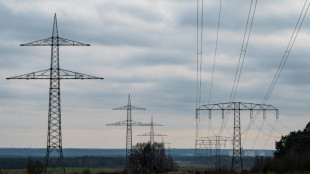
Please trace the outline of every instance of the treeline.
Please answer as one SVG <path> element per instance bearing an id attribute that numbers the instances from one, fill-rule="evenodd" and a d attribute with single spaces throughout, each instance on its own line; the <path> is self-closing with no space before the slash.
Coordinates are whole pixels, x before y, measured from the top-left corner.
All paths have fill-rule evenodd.
<path id="1" fill-rule="evenodd" d="M 123 157 L 99 157 L 85 156 L 83 157 L 76 157 L 64 158 L 64 162 L 66 167 L 72 167 L 91 168 L 117 168 L 124 167 L 125 163 L 125 158 Z M 34 161 L 39 161 L 44 164 L 44 158 L 40 157 L 20 158 L 7 157 L 7 158 L 3 157 L 1 158 L 0 159 L 0 168 L 5 169 L 26 169 L 29 162 L 29 160 Z"/>
<path id="2" fill-rule="evenodd" d="M 294 131 L 285 136 L 282 136 L 280 141 L 276 142 L 276 150 L 273 158 L 269 158 L 265 159 L 260 168 L 261 172 L 274 172 L 278 173 L 293 172 L 297 172 L 295 171 L 301 172 L 310 171 L 310 121 L 303 130 Z"/>

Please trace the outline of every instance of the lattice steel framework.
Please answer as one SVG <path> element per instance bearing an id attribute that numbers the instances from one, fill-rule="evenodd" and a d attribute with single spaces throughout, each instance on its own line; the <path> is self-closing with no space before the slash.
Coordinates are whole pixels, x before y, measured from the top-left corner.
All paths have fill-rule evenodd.
<path id="1" fill-rule="evenodd" d="M 150 124 L 143 123 L 135 121 L 132 120 L 132 110 L 147 110 L 144 108 L 138 107 L 131 105 L 131 102 L 130 95 L 129 93 L 128 100 L 128 104 L 125 106 L 124 106 L 112 109 L 115 110 L 127 110 L 127 120 L 114 123 L 110 124 L 107 124 L 107 126 L 125 126 L 127 127 L 126 132 L 126 163 L 127 165 L 128 159 L 129 155 L 130 156 L 132 148 L 132 126 L 149 126 Z"/>
<path id="2" fill-rule="evenodd" d="M 279 114 L 279 110 L 271 105 L 259 104 L 250 103 L 238 102 L 228 102 L 230 103 L 209 104 L 200 106 L 200 107 L 196 109 L 196 116 L 199 111 L 205 110 L 209 111 L 209 117 L 211 117 L 211 111 L 214 110 L 222 111 L 222 118 L 224 118 L 225 111 L 234 111 L 234 123 L 233 144 L 233 154 L 231 167 L 232 171 L 235 168 L 240 167 L 242 172 L 243 170 L 242 157 L 241 151 L 242 147 L 241 142 L 241 125 L 240 116 L 241 111 L 250 111 L 250 118 L 253 118 L 253 111 L 259 111 L 259 112 L 263 111 L 263 117 L 266 118 L 266 111 L 276 111 L 276 117 L 278 120 Z"/>
<path id="3" fill-rule="evenodd" d="M 208 165 L 210 165 L 210 159 L 214 159 L 209 157 L 211 157 L 213 153 L 213 149 L 215 149 L 215 141 L 210 141 L 210 139 L 206 137 L 200 137 L 195 140 L 195 153 L 196 157 L 202 158 L 199 161 L 204 163 Z"/>
<path id="4" fill-rule="evenodd" d="M 153 115 L 151 118 L 151 122 L 149 123 L 150 127 L 150 132 L 148 133 L 143 134 L 139 135 L 136 136 L 149 136 L 150 138 L 149 142 L 151 143 L 149 144 L 154 144 L 154 137 L 157 136 L 162 136 L 163 139 L 163 136 L 167 136 L 168 135 L 160 134 L 156 134 L 154 131 L 154 126 L 163 126 L 162 124 L 158 124 L 153 122 Z"/>
<path id="5" fill-rule="evenodd" d="M 210 149 L 212 149 L 212 144 L 215 150 L 215 163 L 218 169 L 219 168 L 220 168 L 221 163 L 220 162 L 220 151 L 221 147 L 226 147 L 227 142 L 232 142 L 233 140 L 233 138 L 232 137 L 218 136 L 211 136 L 207 137 L 201 137 L 196 140 L 196 144 L 200 146 L 200 147 L 204 147 L 205 146 L 209 148 Z"/>
<path id="6" fill-rule="evenodd" d="M 50 80 L 49 95 L 48 123 L 47 147 L 45 159 L 45 174 L 58 173 L 63 174 L 65 173 L 65 169 L 63 161 L 62 140 L 61 123 L 61 108 L 60 85 L 60 80 L 65 79 L 104 79 L 102 78 L 96 77 L 71 71 L 60 69 L 59 62 L 59 46 L 89 46 L 91 45 L 59 37 L 58 33 L 57 18 L 55 12 L 54 18 L 52 36 L 48 38 L 20 45 L 21 46 L 51 46 L 51 61 L 50 68 L 45 70 L 34 72 L 13 77 L 7 79 L 46 79 Z"/>

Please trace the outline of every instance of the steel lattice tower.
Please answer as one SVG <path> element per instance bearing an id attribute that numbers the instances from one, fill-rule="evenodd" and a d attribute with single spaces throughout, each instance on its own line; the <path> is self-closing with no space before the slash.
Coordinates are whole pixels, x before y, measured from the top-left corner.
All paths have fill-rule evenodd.
<path id="1" fill-rule="evenodd" d="M 201 146 L 199 147 L 206 146 L 212 151 L 212 145 L 214 145 L 215 153 L 215 166 L 218 168 L 220 168 L 220 152 L 221 146 L 225 146 L 226 148 L 226 143 L 229 141 L 233 142 L 233 138 L 232 137 L 216 136 L 211 136 L 207 137 L 200 137 L 200 138 L 196 140 L 196 144 L 199 145 Z"/>
<path id="2" fill-rule="evenodd" d="M 65 169 L 63 161 L 62 140 L 61 125 L 61 108 L 60 85 L 60 80 L 67 79 L 104 79 L 102 78 L 96 77 L 71 71 L 60 69 L 59 62 L 59 46 L 90 46 L 90 44 L 86 44 L 79 42 L 59 37 L 58 32 L 56 13 L 55 12 L 54 18 L 52 36 L 48 38 L 20 45 L 21 46 L 51 46 L 51 61 L 50 68 L 45 70 L 34 72 L 13 77 L 6 79 L 50 79 L 49 96 L 48 125 L 47 146 L 45 160 L 45 174 L 58 173 L 63 174 L 65 173 Z"/>
<path id="3" fill-rule="evenodd" d="M 266 115 L 266 111 L 276 111 L 276 117 L 278 120 L 279 114 L 279 110 L 271 105 L 259 104 L 250 103 L 238 102 L 228 102 L 230 103 L 209 104 L 200 106 L 200 107 L 196 109 L 196 114 L 203 110 L 205 110 L 209 111 L 209 115 L 211 118 L 211 111 L 213 110 L 217 110 L 222 112 L 222 118 L 224 118 L 224 115 L 225 111 L 234 111 L 234 123 L 233 144 L 233 154 L 231 168 L 232 169 L 240 167 L 243 172 L 242 155 L 241 134 L 241 125 L 240 116 L 241 111 L 250 111 L 250 117 L 252 120 L 253 111 L 257 111 L 259 112 L 263 111 L 263 116 L 265 119 Z"/>
<path id="4" fill-rule="evenodd" d="M 143 134 L 139 135 L 136 136 L 149 136 L 150 138 L 150 144 L 154 144 L 155 140 L 154 142 L 154 137 L 157 136 L 162 136 L 163 139 L 163 136 L 167 136 L 168 135 L 159 134 L 155 134 L 154 130 L 154 126 L 163 126 L 162 124 L 158 124 L 153 122 L 153 115 L 151 118 L 151 122 L 149 123 L 150 127 L 150 132 L 148 133 Z"/>
<path id="5" fill-rule="evenodd" d="M 138 107 L 131 105 L 131 102 L 130 95 L 129 93 L 128 100 L 128 104 L 125 106 L 124 106 L 112 109 L 115 110 L 127 110 L 127 120 L 114 123 L 110 124 L 107 124 L 107 126 L 125 126 L 127 127 L 126 132 L 126 165 L 128 161 L 128 159 L 129 155 L 130 156 L 132 148 L 132 126 L 149 126 L 149 124 L 147 124 L 135 121 L 132 120 L 132 110 L 147 110 L 144 108 Z"/>

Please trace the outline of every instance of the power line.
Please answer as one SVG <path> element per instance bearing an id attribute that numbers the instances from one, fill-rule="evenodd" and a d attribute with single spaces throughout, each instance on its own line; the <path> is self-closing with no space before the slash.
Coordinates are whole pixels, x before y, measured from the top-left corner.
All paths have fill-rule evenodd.
<path id="1" fill-rule="evenodd" d="M 250 6 L 248 14 L 247 19 L 243 40 L 239 57 L 233 85 L 230 96 L 229 102 L 230 102 L 234 101 L 236 94 L 240 78 L 242 71 L 243 66 L 246 53 L 248 46 L 249 41 L 251 34 L 253 24 L 256 11 L 257 4 L 257 0 L 255 0 L 255 3 L 254 5 L 253 2 L 254 0 L 251 0 Z M 229 117 L 229 110 L 226 114 L 226 119 L 225 117 L 223 121 L 220 130 L 218 134 L 219 136 L 223 131 L 223 130 L 227 123 L 227 121 Z M 251 16 L 251 20 L 250 18 Z"/>
<path id="2" fill-rule="evenodd" d="M 196 70 L 196 83 L 197 81 L 196 86 L 196 108 L 198 107 L 198 103 L 199 87 L 199 0 L 197 0 L 197 22 L 196 20 L 197 25 L 196 28 L 197 30 L 196 34 L 197 34 L 196 38 L 197 36 L 196 51 L 196 67 L 197 65 Z"/>
<path id="3" fill-rule="evenodd" d="M 220 0 L 219 10 L 218 17 L 217 33 L 215 45 L 214 56 L 213 64 L 212 73 L 211 82 L 209 94 L 208 103 L 209 105 L 210 101 L 211 98 L 213 85 L 214 77 L 215 66 L 217 54 L 218 46 L 219 35 L 220 25 L 221 18 L 222 4 L 222 0 Z"/>
<path id="4" fill-rule="evenodd" d="M 301 12 L 298 19 L 293 32 L 291 36 L 288 44 L 285 51 L 281 61 L 279 65 L 276 73 L 274 77 L 263 100 L 262 104 L 265 104 L 269 98 L 279 78 L 281 73 L 293 47 L 300 30 L 306 15 L 309 9 L 310 3 L 306 0 L 304 4 Z M 242 134 L 249 129 L 256 120 L 260 112 L 258 112 L 255 116 L 250 122 L 246 129 L 242 132 Z"/>
<path id="5" fill-rule="evenodd" d="M 203 34 L 203 4 L 204 0 L 200 0 L 202 1 L 201 8 L 201 16 L 200 20 L 201 18 L 200 33 L 200 66 L 199 75 L 200 73 L 199 77 L 200 75 L 199 84 L 199 105 L 198 103 L 199 107 L 201 103 L 201 95 L 202 79 L 201 81 L 202 77 L 202 64 L 203 52 L 202 48 Z"/>
<path id="6" fill-rule="evenodd" d="M 197 0 L 197 41 L 197 59 L 197 74 L 196 94 L 196 109 L 200 106 L 201 100 L 201 91 L 202 85 L 201 81 L 202 77 L 202 58 L 203 58 L 202 54 L 202 50 L 203 32 L 203 0 L 201 0 L 201 15 L 199 17 L 200 7 L 199 9 L 200 1 L 200 0 Z M 196 137 L 200 136 L 199 135 L 199 126 L 200 120 L 199 113 L 196 113 Z"/>
<path id="7" fill-rule="evenodd" d="M 243 41 L 239 57 L 238 64 L 235 76 L 235 78 L 229 101 L 234 101 L 236 94 L 242 71 L 245 57 L 246 55 L 247 50 L 250 37 L 253 23 L 255 15 L 257 4 L 257 0 L 255 0 L 255 3 L 253 13 L 252 12 L 252 10 L 253 0 L 251 2 L 247 20 L 246 26 L 244 34 Z M 249 18 L 250 20 L 251 12 L 252 14 L 251 22 L 249 24 Z M 241 62 L 241 67 L 240 64 L 240 60 Z"/>
<path id="8" fill-rule="evenodd" d="M 265 122 L 265 119 L 263 119 L 263 121 L 259 129 L 259 132 L 257 133 L 252 145 L 252 148 L 253 150 L 256 143 L 261 132 Z"/>
<path id="9" fill-rule="evenodd" d="M 295 26 L 294 31 L 292 35 L 285 51 L 280 64 L 277 71 L 269 88 L 267 93 L 264 98 L 263 102 L 266 103 L 266 102 L 269 98 L 281 73 L 286 62 L 288 57 L 289 57 L 291 51 L 298 35 L 304 20 L 309 8 L 310 4 L 310 2 L 308 5 L 306 9 L 305 8 L 308 1 L 309 0 L 306 0 L 301 12 L 301 13 Z M 305 13 L 304 11 L 305 9 Z"/>
<path id="10" fill-rule="evenodd" d="M 289 128 L 282 122 L 280 121 L 282 120 L 278 120 L 281 125 L 285 128 L 291 132 L 293 132 L 293 131 L 293 130 Z M 299 134 L 299 136 L 306 138 L 310 138 L 310 136 Z M 299 133 L 295 131 L 294 131 L 296 133 Z M 283 134 L 282 133 L 282 135 L 283 135 Z"/>
<path id="11" fill-rule="evenodd" d="M 287 126 L 282 123 L 283 122 L 279 120 L 279 123 L 285 128 L 291 132 L 293 130 L 287 127 Z"/>
<path id="12" fill-rule="evenodd" d="M 275 120 L 275 121 L 271 128 L 272 128 L 269 135 L 267 139 L 267 141 L 265 141 L 265 143 L 262 149 L 266 149 L 265 148 L 270 139 L 271 135 L 275 129 L 275 127 L 277 123 L 278 120 Z M 268 122 L 267 123 L 270 127 L 270 124 Z"/>

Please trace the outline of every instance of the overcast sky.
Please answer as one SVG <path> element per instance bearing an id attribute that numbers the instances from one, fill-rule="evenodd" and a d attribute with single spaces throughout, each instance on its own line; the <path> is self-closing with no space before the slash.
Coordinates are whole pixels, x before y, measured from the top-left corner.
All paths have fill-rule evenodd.
<path id="1" fill-rule="evenodd" d="M 60 47 L 60 68 L 106 78 L 103 80 L 61 80 L 62 127 L 64 148 L 125 148 L 125 127 L 107 127 L 105 124 L 126 120 L 126 111 L 113 111 L 112 108 L 126 105 L 129 92 L 131 94 L 132 104 L 148 109 L 144 111 L 133 111 L 133 121 L 149 122 L 153 114 L 154 122 L 165 125 L 154 129 L 158 133 L 167 134 L 165 141 L 171 143 L 171 147 L 180 148 L 194 148 L 195 132 L 196 70 L 196 13 L 197 5 L 195 0 L 94 0 L 90 1 L 78 0 L 58 0 L 54 1 L 42 0 L 21 1 L 17 0 L 0 0 L 0 140 L 0 147 L 46 147 L 49 80 L 5 80 L 5 78 L 50 68 L 50 47 L 20 47 L 19 44 L 46 38 L 51 36 L 54 13 L 57 13 L 59 32 L 60 37 L 91 44 L 91 47 Z M 255 19 L 235 101 L 261 103 L 281 60 L 303 5 L 304 1 L 288 0 L 258 0 Z M 310 58 L 310 50 L 308 46 L 310 42 L 310 18 L 306 17 L 303 26 L 278 82 L 268 102 L 280 110 L 280 120 L 276 121 L 274 114 L 270 113 L 264 122 L 261 115 L 250 130 L 243 134 L 243 148 L 258 148 L 273 149 L 276 138 L 293 130 L 303 129 L 309 120 L 310 110 L 309 104 L 310 94 Z M 228 102 L 238 61 L 250 0 L 223 0 L 217 57 L 216 61 L 212 96 L 210 104 Z M 219 0 L 204 0 L 204 9 L 202 88 L 202 103 L 206 103 L 210 86 L 216 34 Z M 201 116 L 201 136 L 214 135 L 220 129 L 221 119 L 220 114 L 215 113 L 209 121 L 206 116 Z M 149 127 L 133 127 L 133 143 L 148 141 L 148 137 L 135 136 L 149 131 Z M 223 135 L 231 137 L 233 120 L 229 119 Z M 242 114 L 242 129 L 250 123 L 249 112 Z M 262 132 L 257 134 L 261 126 Z M 155 137 L 159 141 L 162 137 Z M 276 130 L 272 131 L 272 125 Z"/>

